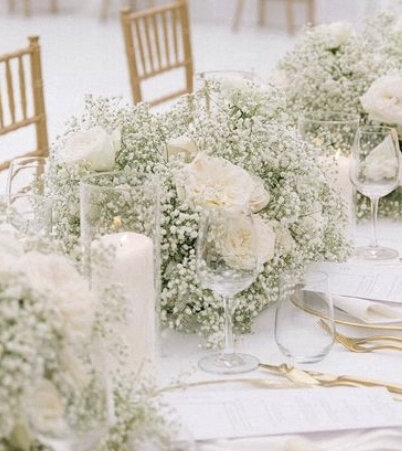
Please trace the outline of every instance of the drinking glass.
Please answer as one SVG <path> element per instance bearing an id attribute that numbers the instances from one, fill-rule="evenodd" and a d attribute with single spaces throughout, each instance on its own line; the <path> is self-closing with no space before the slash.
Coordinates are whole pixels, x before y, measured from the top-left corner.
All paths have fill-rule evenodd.
<path id="1" fill-rule="evenodd" d="M 355 189 L 349 178 L 350 157 L 359 125 L 359 116 L 340 112 L 322 111 L 312 113 L 307 113 L 299 118 L 298 123 L 299 134 L 304 141 L 315 146 L 319 152 L 319 160 L 326 163 L 325 169 L 328 180 L 341 197 L 347 217 L 348 223 L 348 234 L 351 239 L 354 234 L 354 230 L 356 222 L 356 202 Z"/>
<path id="2" fill-rule="evenodd" d="M 103 354 L 97 349 L 90 348 L 86 345 L 79 349 L 67 347 L 60 358 L 66 367 L 53 378 L 50 374 L 46 378 L 37 374 L 33 376 L 33 387 L 31 395 L 26 398 L 26 409 L 30 428 L 39 442 L 55 451 L 89 451 L 95 449 L 99 444 L 115 421 L 111 384 L 107 373 Z"/>
<path id="3" fill-rule="evenodd" d="M 334 310 L 328 284 L 328 275 L 324 272 L 313 270 L 305 272 L 301 270 L 284 272 L 281 276 L 279 282 L 279 298 L 275 315 L 275 340 L 281 352 L 295 363 L 313 363 L 322 360 L 328 353 L 334 342 Z M 324 318 L 329 328 L 329 333 L 320 326 L 316 316 L 308 312 L 312 310 Z"/>
<path id="4" fill-rule="evenodd" d="M 242 373 L 254 370 L 258 365 L 258 359 L 250 355 L 235 353 L 234 350 L 232 324 L 233 306 L 233 297 L 250 286 L 254 282 L 258 272 L 259 266 L 257 250 L 257 239 L 251 212 L 234 208 L 230 209 L 210 209 L 204 210 L 201 220 L 197 249 L 197 276 L 200 284 L 203 288 L 212 290 L 223 298 L 225 347 L 223 352 L 205 357 L 199 361 L 199 367 L 206 372 L 221 374 L 231 374 Z"/>
<path id="5" fill-rule="evenodd" d="M 359 124 L 360 119 L 358 115 L 334 111 L 320 111 L 316 112 L 306 113 L 299 117 L 298 122 L 298 130 L 300 135 L 303 140 L 314 145 L 320 150 L 322 155 L 338 158 L 342 155 L 346 157 L 350 156 Z"/>
<path id="6" fill-rule="evenodd" d="M 111 365 L 129 374 L 137 372 L 144 367 L 155 364 L 158 342 L 158 331 L 160 279 L 159 274 L 160 259 L 159 250 L 159 183 L 157 178 L 151 174 L 129 171 L 92 174 L 83 178 L 80 188 L 81 195 L 80 210 L 81 240 L 84 248 L 86 269 L 92 290 L 102 295 L 113 289 L 117 289 L 121 298 L 120 306 L 124 311 L 124 321 L 119 321 L 114 328 L 117 339 L 124 347 L 127 357 L 124 363 L 119 361 L 119 355 L 110 356 Z"/>
<path id="7" fill-rule="evenodd" d="M 8 214 L 8 222 L 20 233 L 25 236 L 42 237 L 46 237 L 50 235 L 52 227 L 52 202 L 50 198 L 41 195 L 29 194 L 20 194 L 12 196 L 9 203 L 10 207 Z"/>
<path id="8" fill-rule="evenodd" d="M 389 194 L 399 186 L 400 180 L 400 173 L 401 159 L 398 138 L 396 130 L 386 127 L 375 127 L 361 127 L 358 131 L 353 148 L 352 160 L 350 170 L 350 177 L 357 190 L 362 194 L 370 199 L 371 207 L 372 235 L 370 245 L 365 247 L 359 247 L 355 249 L 355 255 L 361 258 L 371 260 L 384 260 L 394 258 L 398 256 L 398 251 L 388 248 L 379 246 L 377 238 L 377 223 L 379 199 Z"/>
<path id="9" fill-rule="evenodd" d="M 48 159 L 45 157 L 22 157 L 20 158 L 16 158 L 11 161 L 9 169 L 6 190 L 6 196 L 9 203 L 14 196 L 19 195 L 28 194 L 43 195 L 45 191 L 45 177 L 47 173 L 48 165 Z"/>

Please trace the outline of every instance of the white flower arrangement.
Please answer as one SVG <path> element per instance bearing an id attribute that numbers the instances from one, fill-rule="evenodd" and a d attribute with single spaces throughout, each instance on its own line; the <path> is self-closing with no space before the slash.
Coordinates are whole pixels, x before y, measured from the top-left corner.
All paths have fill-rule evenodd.
<path id="1" fill-rule="evenodd" d="M 336 23 L 307 28 L 292 50 L 280 61 L 270 80 L 275 85 L 283 89 L 287 99 L 287 119 L 294 125 L 300 116 L 307 112 L 326 111 L 341 112 L 347 114 L 359 114 L 362 125 L 374 121 L 402 129 L 402 37 L 401 18 L 394 14 L 382 12 L 366 20 L 361 31 L 354 30 L 350 24 Z M 402 216 L 402 190 L 397 190 L 380 203 L 380 214 L 397 217 Z M 369 210 L 367 199 L 360 197 L 359 201 L 358 216 L 362 217 L 368 214 Z"/>
<path id="2" fill-rule="evenodd" d="M 250 332 L 254 318 L 269 304 L 277 300 L 278 293 L 277 280 L 283 270 L 302 266 L 307 261 L 325 259 L 343 259 L 348 255 L 349 246 L 344 237 L 346 214 L 340 198 L 327 182 L 325 172 L 317 163 L 315 150 L 299 140 L 293 129 L 276 120 L 283 112 L 283 95 L 272 88 L 239 89 L 233 86 L 228 94 L 226 88 L 222 90 L 220 82 L 210 82 L 193 95 L 183 97 L 172 109 L 162 114 L 152 114 L 144 103 L 134 107 L 121 105 L 117 99 L 88 99 L 82 117 L 73 119 L 65 135 L 56 143 L 49 182 L 50 191 L 60 200 L 56 209 L 56 233 L 63 242 L 65 251 L 74 254 L 79 235 L 79 212 L 78 181 L 92 169 L 87 161 L 78 161 L 73 165 L 65 163 L 60 156 L 65 152 L 65 144 L 76 134 L 102 127 L 109 133 L 118 128 L 121 132 L 121 145 L 113 170 L 150 172 L 158 175 L 162 187 L 161 212 L 161 236 L 162 322 L 169 327 L 188 332 L 201 332 L 213 346 L 221 340 L 223 326 L 222 303 L 212 292 L 201 289 L 197 283 L 195 247 L 200 210 L 206 205 L 217 208 L 248 204 L 254 213 L 261 238 L 261 251 L 265 262 L 263 270 L 255 283 L 236 298 L 235 326 L 239 332 Z M 226 244 L 237 247 L 239 242 L 234 238 Z M 245 233 L 239 226 L 239 234 Z"/>
<path id="3" fill-rule="evenodd" d="M 0 251 L 2 255 L 0 267 L 0 451 L 32 451 L 46 449 L 36 441 L 29 417 L 35 418 L 35 427 L 56 433 L 66 428 L 63 412 L 68 408 L 69 414 L 84 425 L 98 415 L 105 415 L 101 392 L 87 362 L 87 353 L 93 341 L 98 338 L 108 339 L 106 321 L 115 312 L 110 303 L 114 304 L 112 292 L 108 292 L 108 303 L 101 302 L 92 295 L 85 280 L 67 257 L 57 254 L 44 242 L 37 244 L 33 250 L 25 249 L 14 233 L 2 231 L 0 235 Z M 158 397 L 151 384 L 138 375 L 135 379 L 114 376 L 113 392 L 115 415 L 115 421 L 97 450 L 102 451 L 139 449 L 142 443 L 150 441 L 161 447 L 165 446 L 170 438 L 164 420 L 161 415 Z M 5 211 L 5 206 L 1 204 L 0 208 Z M 115 298 L 121 303 L 121 296 Z"/>

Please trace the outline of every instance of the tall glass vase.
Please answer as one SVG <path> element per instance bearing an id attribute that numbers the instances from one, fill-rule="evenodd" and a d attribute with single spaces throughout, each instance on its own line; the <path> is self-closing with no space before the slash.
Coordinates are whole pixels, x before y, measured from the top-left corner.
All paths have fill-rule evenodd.
<path id="1" fill-rule="evenodd" d="M 115 342 L 124 348 L 121 353 L 113 352 L 111 367 L 133 372 L 150 370 L 154 365 L 157 353 L 157 340 L 159 325 L 159 263 L 159 187 L 157 178 L 152 175 L 137 172 L 123 173 L 115 172 L 90 175 L 81 181 L 80 194 L 81 239 L 85 252 L 85 262 L 92 289 L 104 297 L 113 289 L 122 300 L 121 305 L 114 306 L 121 321 L 114 327 Z"/>

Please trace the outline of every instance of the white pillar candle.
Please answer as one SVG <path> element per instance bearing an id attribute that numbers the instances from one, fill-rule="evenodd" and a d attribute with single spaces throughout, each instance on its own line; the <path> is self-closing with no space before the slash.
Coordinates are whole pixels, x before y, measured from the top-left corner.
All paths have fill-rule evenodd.
<path id="1" fill-rule="evenodd" d="M 349 228 L 348 232 L 351 238 L 353 237 L 354 228 L 356 219 L 355 212 L 355 189 L 350 179 L 350 159 L 341 155 L 336 156 L 337 166 L 337 173 L 334 182 L 335 187 L 343 199 L 343 201 L 347 209 L 347 212 Z"/>
<path id="2" fill-rule="evenodd" d="M 153 243 L 151 239 L 144 235 L 131 232 L 122 232 L 103 236 L 96 242 L 96 246 L 107 247 L 113 247 L 115 252 L 111 267 L 107 268 L 107 272 L 94 277 L 92 282 L 95 289 L 103 289 L 114 284 L 121 286 L 129 302 L 129 309 L 125 324 L 119 324 L 116 333 L 123 343 L 127 346 L 128 358 L 126 370 L 130 371 L 147 370 L 154 366 L 156 357 L 156 299 Z"/>

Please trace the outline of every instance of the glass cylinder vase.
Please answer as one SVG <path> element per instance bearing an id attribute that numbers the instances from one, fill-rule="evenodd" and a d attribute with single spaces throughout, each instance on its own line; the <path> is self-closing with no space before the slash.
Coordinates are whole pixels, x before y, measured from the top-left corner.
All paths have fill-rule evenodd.
<path id="1" fill-rule="evenodd" d="M 89 175 L 82 180 L 80 190 L 80 216 L 81 238 L 85 254 L 85 262 L 91 288 L 108 302 L 108 298 L 122 300 L 114 306 L 114 312 L 120 319 L 113 328 L 114 341 L 122 348 L 122 352 L 112 352 L 113 367 L 124 368 L 124 371 L 136 372 L 153 368 L 157 353 L 157 340 L 159 325 L 159 293 L 160 289 L 159 264 L 159 214 L 160 208 L 158 179 L 153 175 L 136 172 L 114 172 Z"/>

